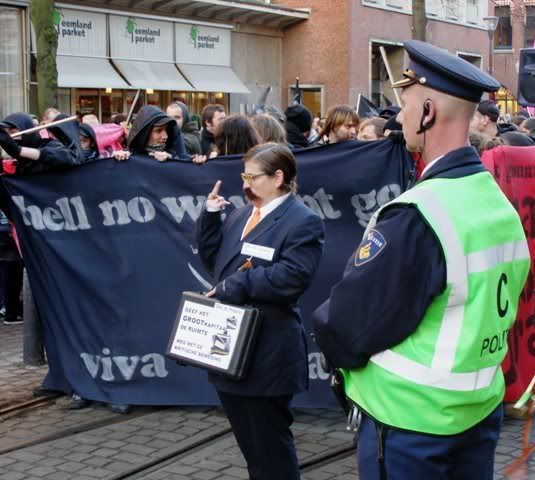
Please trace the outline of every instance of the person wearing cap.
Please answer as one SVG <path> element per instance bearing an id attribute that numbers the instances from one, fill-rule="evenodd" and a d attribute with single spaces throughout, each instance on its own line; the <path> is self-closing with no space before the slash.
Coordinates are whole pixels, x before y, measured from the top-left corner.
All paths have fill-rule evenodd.
<path id="1" fill-rule="evenodd" d="M 342 280 L 332 288 L 329 299 L 312 314 L 316 342 L 332 369 L 339 369 L 348 401 L 355 407 L 353 419 L 360 419 L 358 457 L 360 479 L 466 479 L 474 475 L 485 480 L 493 479 L 494 454 L 503 415 L 504 378 L 500 366 L 507 352 L 507 332 L 515 320 L 519 298 L 530 268 L 529 251 L 520 218 L 482 163 L 468 139 L 469 125 L 483 92 L 499 90 L 499 83 L 479 69 L 456 56 L 424 42 L 412 40 L 403 44 L 411 60 L 402 80 L 393 85 L 401 89 L 402 109 L 398 115 L 408 151 L 419 152 L 426 166 L 416 185 L 378 210 L 370 220 L 360 244 L 349 261 Z"/>
<path id="2" fill-rule="evenodd" d="M 176 121 L 168 116 L 157 107 L 150 105 L 141 107 L 132 125 L 127 140 L 128 150 L 114 151 L 112 157 L 119 161 L 127 160 L 132 155 L 148 155 L 160 162 L 164 162 L 170 160 L 189 161 L 190 157 L 186 152 L 182 135 Z"/>
<path id="3" fill-rule="evenodd" d="M 488 140 L 492 138 L 500 136 L 504 133 L 513 131 L 517 131 L 516 126 L 510 123 L 498 123 L 500 115 L 499 107 L 491 100 L 482 100 L 478 105 L 470 124 L 470 132 L 479 134 Z"/>
<path id="4" fill-rule="evenodd" d="M 312 125 L 313 118 L 309 109 L 303 105 L 291 105 L 285 110 L 286 124 L 287 137 L 290 148 L 305 148 L 311 146 L 308 139 Z"/>

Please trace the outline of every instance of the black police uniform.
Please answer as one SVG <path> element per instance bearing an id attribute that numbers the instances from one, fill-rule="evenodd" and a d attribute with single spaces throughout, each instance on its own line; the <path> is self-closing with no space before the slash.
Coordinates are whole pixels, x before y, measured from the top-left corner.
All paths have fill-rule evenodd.
<path id="1" fill-rule="evenodd" d="M 439 241 L 415 207 L 397 204 L 384 208 L 373 230 L 382 237 L 364 263 L 354 254 L 348 263 L 343 280 L 333 287 L 330 299 L 314 312 L 313 321 L 317 344 L 334 367 L 353 369 L 365 366 L 371 356 L 399 344 L 414 332 L 422 320 L 429 304 L 446 289 L 446 263 Z M 478 478 L 492 478 L 494 451 L 499 433 L 502 413 L 500 406 L 483 421 L 461 434 L 448 436 L 409 432 L 381 425 L 365 415 L 360 428 L 359 465 L 361 478 L 372 479 L 389 477 L 393 474 L 398 478 L 466 478 L 478 471 Z M 459 58 L 433 46 L 419 41 L 409 41 L 404 44 L 410 58 L 409 68 L 404 72 L 404 79 L 393 86 L 404 87 L 419 84 L 476 103 L 480 100 L 483 91 L 496 91 L 500 84 L 478 69 Z M 423 174 L 420 182 L 433 178 L 459 178 L 485 171 L 474 147 L 462 147 L 446 153 Z M 430 126 L 421 125 L 423 131 Z M 410 461 L 415 458 L 422 461 Z"/>

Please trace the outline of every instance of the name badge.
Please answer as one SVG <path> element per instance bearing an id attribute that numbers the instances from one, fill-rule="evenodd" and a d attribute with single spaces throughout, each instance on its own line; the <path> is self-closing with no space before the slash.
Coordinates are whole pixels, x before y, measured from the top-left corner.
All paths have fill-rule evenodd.
<path id="1" fill-rule="evenodd" d="M 275 249 L 268 247 L 263 246 L 244 242 L 242 247 L 241 254 L 251 257 L 259 258 L 268 261 L 272 261 L 274 255 Z"/>

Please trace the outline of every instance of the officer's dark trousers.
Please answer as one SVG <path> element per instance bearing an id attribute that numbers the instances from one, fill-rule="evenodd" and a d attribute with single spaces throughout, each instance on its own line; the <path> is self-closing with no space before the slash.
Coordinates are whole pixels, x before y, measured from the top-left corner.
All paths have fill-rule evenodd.
<path id="1" fill-rule="evenodd" d="M 494 412 L 481 422 L 463 433 L 451 436 L 434 436 L 400 431 L 384 427 L 382 435 L 382 453 L 384 457 L 384 464 L 378 461 L 381 451 L 378 438 L 381 429 L 369 417 L 363 416 L 359 434 L 357 454 L 360 478 L 364 480 L 476 480 L 493 480 L 494 455 L 503 417 L 503 409 L 501 404 Z M 419 414 L 415 409 L 414 414 Z"/>
<path id="2" fill-rule="evenodd" d="M 231 425 L 238 444 L 246 460 L 250 478 L 256 480 L 292 480 L 300 478 L 299 470 L 292 433 L 290 427 L 293 422 L 293 416 L 290 409 L 290 402 L 293 395 L 274 397 L 251 397 L 235 395 L 218 391 L 219 397 Z"/>

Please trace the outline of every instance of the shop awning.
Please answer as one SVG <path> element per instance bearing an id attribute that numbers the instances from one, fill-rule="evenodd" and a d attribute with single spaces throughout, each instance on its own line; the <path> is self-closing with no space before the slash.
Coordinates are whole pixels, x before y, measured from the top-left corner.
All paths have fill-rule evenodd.
<path id="1" fill-rule="evenodd" d="M 131 88 L 121 77 L 106 58 L 82 57 L 59 55 L 57 57 L 58 83 L 58 87 L 73 88 Z"/>
<path id="2" fill-rule="evenodd" d="M 119 60 L 113 59 L 113 62 L 122 74 L 134 88 L 161 90 L 170 90 L 193 91 L 194 89 L 180 73 L 175 64 L 170 63 L 130 60 Z"/>
<path id="3" fill-rule="evenodd" d="M 195 88 L 196 91 L 209 92 L 242 93 L 251 93 L 249 89 L 243 83 L 231 67 L 185 64 L 178 64 L 180 70 L 188 80 Z"/>

